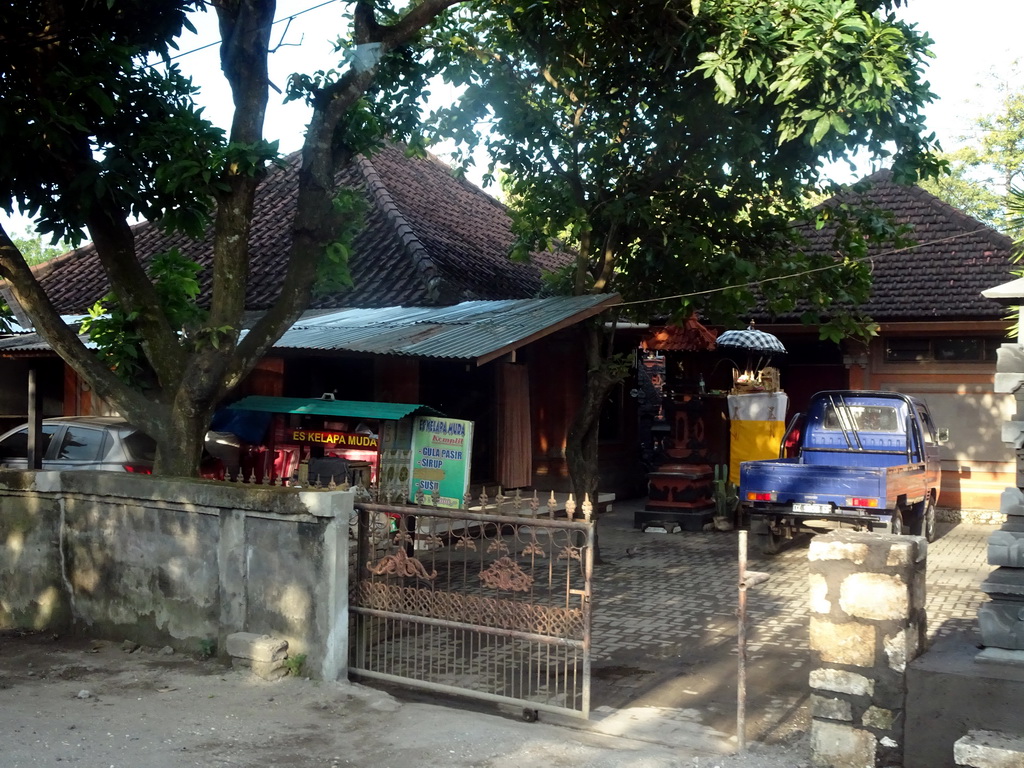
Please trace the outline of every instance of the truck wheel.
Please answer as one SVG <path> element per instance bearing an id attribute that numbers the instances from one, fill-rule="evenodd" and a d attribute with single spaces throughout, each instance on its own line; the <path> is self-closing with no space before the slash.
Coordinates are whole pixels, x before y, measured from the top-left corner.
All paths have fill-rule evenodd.
<path id="1" fill-rule="evenodd" d="M 760 552 L 764 555 L 774 555 L 779 552 L 781 543 L 781 537 L 777 534 L 769 530 L 768 532 L 756 534 L 756 542 Z"/>
<path id="2" fill-rule="evenodd" d="M 900 509 L 895 509 L 892 513 L 890 522 L 887 527 L 887 532 L 893 535 L 903 535 L 904 532 L 903 517 L 902 513 Z"/>
<path id="3" fill-rule="evenodd" d="M 929 497 L 926 501 L 923 515 L 922 526 L 923 529 L 922 534 L 929 543 L 935 541 L 936 535 L 936 511 L 934 501 Z"/>

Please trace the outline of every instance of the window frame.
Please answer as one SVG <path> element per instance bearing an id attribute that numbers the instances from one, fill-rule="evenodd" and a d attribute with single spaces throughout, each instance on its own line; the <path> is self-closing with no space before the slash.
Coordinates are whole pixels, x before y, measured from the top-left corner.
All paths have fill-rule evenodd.
<path id="1" fill-rule="evenodd" d="M 1005 342 L 1004 336 L 986 335 L 956 336 L 952 335 L 918 336 L 910 335 L 885 337 L 883 341 L 882 360 L 885 365 L 914 365 L 940 363 L 947 363 L 955 365 L 974 365 L 995 363 L 998 347 Z M 981 350 L 977 357 L 960 357 L 938 354 L 936 346 L 945 342 L 972 344 Z M 901 351 L 895 349 L 900 345 L 904 345 L 903 357 L 893 357 Z M 915 353 L 915 348 L 920 351 Z"/>

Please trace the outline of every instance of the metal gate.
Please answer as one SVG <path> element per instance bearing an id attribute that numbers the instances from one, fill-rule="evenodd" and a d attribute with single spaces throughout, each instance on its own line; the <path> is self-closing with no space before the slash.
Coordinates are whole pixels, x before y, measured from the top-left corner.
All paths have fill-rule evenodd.
<path id="1" fill-rule="evenodd" d="M 594 532 L 590 501 L 584 503 L 583 515 L 574 519 L 575 505 L 569 500 L 565 518 L 556 516 L 553 494 L 545 509 L 535 497 L 527 504 L 499 496 L 492 505 L 484 496 L 475 509 L 444 509 L 426 505 L 356 504 L 358 520 L 350 602 L 350 672 L 358 677 L 395 682 L 419 688 L 523 706 L 526 718 L 540 710 L 588 718 L 590 705 L 591 596 Z"/>

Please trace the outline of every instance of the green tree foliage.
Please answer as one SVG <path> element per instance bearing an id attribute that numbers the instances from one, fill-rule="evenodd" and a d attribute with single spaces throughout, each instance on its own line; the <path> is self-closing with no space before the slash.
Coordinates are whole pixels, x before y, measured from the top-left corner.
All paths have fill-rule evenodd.
<path id="1" fill-rule="evenodd" d="M 944 201 L 995 228 L 1017 237 L 1021 234 L 1020 222 L 1008 208 L 1007 199 L 1011 190 L 1024 184 L 1024 92 L 1016 86 L 1018 67 L 1007 79 L 998 81 L 997 87 L 1002 96 L 999 109 L 976 118 L 970 134 L 961 138 L 963 146 L 943 156 L 948 163 L 948 173 L 923 181 L 921 186 Z"/>
<path id="2" fill-rule="evenodd" d="M 59 241 L 55 244 L 49 243 L 46 239 L 25 232 L 19 235 L 13 235 L 11 239 L 30 266 L 43 263 L 66 252 L 69 247 L 68 243 Z"/>
<path id="3" fill-rule="evenodd" d="M 308 304 L 319 274 L 343 283 L 347 275 L 348 246 L 360 214 L 356 204 L 336 197 L 337 170 L 353 153 L 369 149 L 389 132 L 407 130 L 423 80 L 411 57 L 424 29 L 458 0 L 419 0 L 400 12 L 383 0 L 352 1 L 350 17 L 339 6 L 339 68 L 292 80 L 288 94 L 314 106 L 303 149 L 296 217 L 279 223 L 294 233 L 279 300 L 241 336 L 254 192 L 268 165 L 278 161 L 276 144 L 265 139 L 263 125 L 268 95 L 267 61 L 275 0 L 222 0 L 212 5 L 220 26 L 222 70 L 231 88 L 235 116 L 226 131 L 212 125 L 195 105 L 193 85 L 170 63 L 169 54 L 194 13 L 208 8 L 204 0 L 27 0 L 0 4 L 0 142 L 0 207 L 30 214 L 41 233 L 76 244 L 88 235 L 110 280 L 112 295 L 91 321 L 91 332 L 107 346 L 100 356 L 84 348 L 75 332 L 62 323 L 34 276 L 18 243 L 0 228 L 0 278 L 56 352 L 72 365 L 100 396 L 157 441 L 156 472 L 185 475 L 197 473 L 203 436 L 215 404 L 245 376 Z M 137 258 L 130 220 L 144 218 L 165 229 L 195 236 L 211 230 L 214 250 L 211 304 L 205 313 L 195 307 L 195 267 L 173 253 L 154 261 L 148 274 Z M 366 98 L 381 71 L 395 84 L 372 104 Z"/>
<path id="4" fill-rule="evenodd" d="M 727 320 L 750 311 L 758 297 L 775 311 L 791 311 L 800 299 L 810 321 L 842 323 L 843 313 L 832 308 L 865 299 L 870 277 L 855 257 L 863 246 L 863 230 L 846 225 L 844 256 L 813 258 L 794 245 L 791 222 L 805 212 L 805 191 L 821 183 L 823 163 L 861 147 L 878 157 L 889 155 L 899 178 L 912 182 L 936 168 L 920 109 L 933 98 L 921 74 L 930 39 L 896 19 L 887 0 L 637 0 L 628 4 L 574 0 L 551 0 L 527 4 L 472 3 L 444 32 L 459 48 L 435 62 L 450 80 L 466 88 L 460 103 L 437 114 L 437 132 L 456 136 L 468 147 L 482 142 L 505 177 L 523 253 L 561 241 L 578 256 L 562 287 L 576 294 L 618 291 L 627 302 L 643 302 L 644 315 L 682 315 L 696 307 L 713 320 Z M 594 491 L 599 407 L 621 371 L 607 365 L 607 347 L 594 333 L 588 344 L 588 391 L 570 439 L 569 460 L 577 491 Z M 701 295 L 701 291 L 735 285 L 730 291 Z"/>

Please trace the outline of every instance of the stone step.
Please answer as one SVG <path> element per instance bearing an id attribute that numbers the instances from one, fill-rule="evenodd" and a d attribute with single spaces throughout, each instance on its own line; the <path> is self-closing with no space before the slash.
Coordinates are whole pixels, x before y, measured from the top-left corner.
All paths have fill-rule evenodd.
<path id="1" fill-rule="evenodd" d="M 1021 768 L 1024 764 L 1024 737 L 995 731 L 975 730 L 957 740 L 954 745 L 954 758 L 957 766 L 964 768 Z"/>

